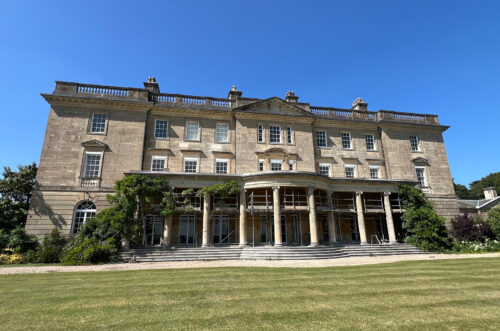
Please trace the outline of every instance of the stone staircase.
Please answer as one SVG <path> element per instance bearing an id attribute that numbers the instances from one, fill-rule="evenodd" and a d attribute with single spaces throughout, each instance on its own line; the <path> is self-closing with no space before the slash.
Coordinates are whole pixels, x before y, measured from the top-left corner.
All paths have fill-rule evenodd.
<path id="1" fill-rule="evenodd" d="M 189 248 L 185 248 L 181 247 L 168 249 L 160 248 L 149 248 L 132 250 L 120 253 L 119 258 L 123 261 L 129 261 L 134 258 L 138 262 L 190 261 L 236 260 L 296 260 L 327 259 L 348 257 L 369 256 L 404 255 L 411 254 L 423 254 L 425 253 L 414 246 L 407 244 L 377 245 L 362 245 L 346 244 L 344 245 L 311 247 L 305 246 L 288 246 L 280 247 L 268 246 L 244 247 L 232 246 L 199 248 L 201 247 Z"/>

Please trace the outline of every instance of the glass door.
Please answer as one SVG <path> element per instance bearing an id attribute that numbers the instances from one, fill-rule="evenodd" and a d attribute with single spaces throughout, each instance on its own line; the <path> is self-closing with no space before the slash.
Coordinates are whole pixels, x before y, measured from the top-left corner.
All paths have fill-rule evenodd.
<path id="1" fill-rule="evenodd" d="M 299 215 L 294 214 L 292 215 L 291 216 L 292 236 L 291 242 L 294 244 L 301 244 L 302 246 L 302 236 L 300 220 L 298 216 Z"/>
<path id="2" fill-rule="evenodd" d="M 145 236 L 144 235 L 145 242 L 145 246 L 156 246 L 161 244 L 161 240 L 163 235 L 163 218 L 158 215 L 151 215 L 146 217 L 146 221 Z"/>
<path id="3" fill-rule="evenodd" d="M 212 242 L 216 244 L 229 243 L 229 216 L 227 215 L 214 215 L 213 220 L 213 240 Z"/>
<path id="4" fill-rule="evenodd" d="M 260 235 L 260 242 L 263 243 L 268 243 L 269 241 L 268 235 L 268 231 L 267 216 L 265 215 L 260 215 L 259 219 Z"/>
<path id="5" fill-rule="evenodd" d="M 192 245 L 196 245 L 196 222 L 195 215 L 181 215 L 180 218 L 179 240 L 179 244 Z"/>

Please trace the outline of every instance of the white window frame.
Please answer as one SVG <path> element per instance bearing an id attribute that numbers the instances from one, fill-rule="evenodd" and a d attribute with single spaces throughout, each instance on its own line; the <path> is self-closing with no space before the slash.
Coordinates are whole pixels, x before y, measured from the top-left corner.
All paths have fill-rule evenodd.
<path id="1" fill-rule="evenodd" d="M 295 164 L 295 160 L 288 160 L 288 165 L 289 169 L 287 170 L 291 171 L 295 171 L 296 169 Z"/>
<path id="2" fill-rule="evenodd" d="M 331 165 L 328 163 L 319 163 L 318 168 L 318 170 L 320 174 L 330 176 Z M 321 171 L 322 168 L 327 168 L 327 172 L 326 174 Z"/>
<path id="3" fill-rule="evenodd" d="M 316 131 L 315 137 L 316 139 L 316 144 L 318 148 L 328 148 L 328 140 L 327 136 L 326 131 Z M 325 136 L 321 139 L 324 139 L 324 144 L 322 145 L 319 144 L 320 137 L 320 134 L 322 134 Z"/>
<path id="4" fill-rule="evenodd" d="M 376 151 L 376 144 L 375 135 L 371 134 L 365 134 L 365 139 L 366 149 L 369 151 Z M 372 141 L 370 142 L 373 144 L 373 148 L 370 149 L 368 145 L 368 137 L 371 137 Z"/>
<path id="5" fill-rule="evenodd" d="M 270 126 L 269 127 L 269 143 L 272 144 L 282 144 L 282 130 L 280 126 L 272 125 Z M 279 134 L 279 141 L 273 141 L 273 137 L 272 130 L 274 128 L 278 128 Z"/>
<path id="6" fill-rule="evenodd" d="M 349 150 L 353 149 L 352 138 L 352 136 L 350 132 L 342 132 L 341 135 L 341 140 L 342 148 L 345 149 Z M 350 147 L 345 147 L 344 144 L 345 140 L 343 139 L 346 137 L 348 138 L 349 146 Z"/>
<path id="7" fill-rule="evenodd" d="M 258 162 L 258 168 L 259 172 L 265 171 L 265 160 L 263 159 L 259 159 Z"/>
<path id="8" fill-rule="evenodd" d="M 198 173 L 199 169 L 199 158 L 193 157 L 184 157 L 183 164 L 183 172 L 191 173 Z M 190 171 L 188 172 L 186 170 L 186 161 L 191 162 L 196 162 L 196 168 L 195 172 Z"/>
<path id="9" fill-rule="evenodd" d="M 425 166 L 416 166 L 415 169 L 416 169 L 416 173 L 417 181 L 419 185 L 419 186 L 423 188 L 428 187 L 426 176 L 426 171 Z M 423 171 L 422 172 L 422 177 L 421 177 L 423 181 L 423 186 L 421 182 L 420 184 L 419 175 L 419 170 Z"/>
<path id="10" fill-rule="evenodd" d="M 271 161 L 271 171 L 282 171 L 283 169 L 283 160 L 273 159 Z M 273 164 L 279 164 L 280 168 L 279 170 L 273 170 Z"/>
<path id="11" fill-rule="evenodd" d="M 419 152 L 420 150 L 420 141 L 419 137 L 415 135 L 412 135 L 409 137 L 410 141 L 410 145 L 412 152 Z M 412 138 L 414 138 L 415 141 L 414 142 Z M 417 148 L 414 148 L 415 147 Z"/>
<path id="12" fill-rule="evenodd" d="M 96 207 L 94 202 L 89 200 L 85 200 L 78 202 L 74 210 L 71 228 L 71 234 L 74 235 L 78 233 L 84 225 L 86 222 L 86 220 L 90 219 L 95 218 L 96 212 Z M 88 202 L 93 204 L 94 205 L 94 209 L 78 209 L 76 208 L 85 202 Z M 75 225 L 76 217 L 77 213 L 83 213 L 83 221 L 79 225 L 77 229 L 75 229 Z"/>
<path id="13" fill-rule="evenodd" d="M 225 174 L 229 173 L 229 168 L 230 164 L 229 159 L 216 159 L 215 162 L 214 172 L 218 174 Z M 225 163 L 226 165 L 226 172 L 217 172 L 217 164 L 219 163 Z"/>
<path id="14" fill-rule="evenodd" d="M 168 139 L 169 135 L 169 121 L 167 120 L 162 120 L 156 119 L 155 122 L 154 135 L 154 139 Z M 156 130 L 159 130 L 157 126 L 158 122 L 165 122 L 166 124 L 165 133 L 165 137 L 159 137 L 158 135 L 158 131 Z"/>
<path id="15" fill-rule="evenodd" d="M 348 178 L 356 178 L 356 169 L 355 165 L 350 164 L 346 164 L 344 165 L 344 169 L 345 177 Z M 348 176 L 347 174 L 347 170 L 348 168 L 352 168 L 352 176 Z"/>
<path id="16" fill-rule="evenodd" d="M 286 141 L 288 145 L 293 145 L 294 143 L 293 135 L 294 133 L 292 127 L 287 127 L 286 130 Z"/>
<path id="17" fill-rule="evenodd" d="M 370 165 L 369 170 L 370 179 L 380 179 L 380 167 L 378 166 L 371 166 Z M 377 176 L 375 177 L 372 176 L 372 170 L 376 170 L 377 172 L 376 171 Z"/>
<path id="18" fill-rule="evenodd" d="M 258 124 L 257 129 L 257 142 L 260 143 L 264 143 L 265 141 L 265 135 L 264 126 L 262 124 Z"/>
<path id="19" fill-rule="evenodd" d="M 151 161 L 151 171 L 159 172 L 164 171 L 165 171 L 166 167 L 166 157 L 164 156 L 159 156 L 153 155 Z M 161 170 L 154 170 L 153 165 L 155 160 L 163 160 L 164 162 L 163 169 Z"/>
<path id="20" fill-rule="evenodd" d="M 101 113 L 93 113 L 91 117 L 89 132 L 93 134 L 106 134 L 108 119 L 108 118 L 107 114 Z M 103 131 L 94 131 L 94 118 L 97 116 L 95 115 L 104 116 L 104 126 L 102 130 Z"/>
<path id="21" fill-rule="evenodd" d="M 228 143 L 229 141 L 229 124 L 225 123 L 216 123 L 215 135 L 215 139 L 216 143 Z M 225 127 L 226 129 L 226 139 L 224 140 L 220 140 L 218 139 L 219 127 Z"/>
<path id="22" fill-rule="evenodd" d="M 101 176 L 102 168 L 103 156 L 103 152 L 97 152 L 89 151 L 85 151 L 84 155 L 83 174 L 82 178 L 100 178 Z M 89 156 L 90 155 L 98 155 L 100 156 L 98 168 L 98 172 L 97 176 L 93 177 L 91 177 L 87 176 L 87 156 Z"/>
<path id="23" fill-rule="evenodd" d="M 200 122 L 198 121 L 186 121 L 185 130 L 185 140 L 188 141 L 200 141 Z M 189 139 L 188 136 L 188 125 L 191 124 L 197 124 L 198 127 L 196 139 Z"/>

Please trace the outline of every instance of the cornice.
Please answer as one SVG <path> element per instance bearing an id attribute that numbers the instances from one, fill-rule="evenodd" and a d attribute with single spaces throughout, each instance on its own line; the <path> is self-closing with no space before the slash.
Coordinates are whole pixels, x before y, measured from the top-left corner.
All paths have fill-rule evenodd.
<path id="1" fill-rule="evenodd" d="M 150 109 L 153 105 L 153 103 L 145 101 L 133 100 L 105 99 L 92 98 L 88 97 L 75 96 L 71 96 L 48 94 L 41 94 L 48 103 L 52 105 L 65 106 L 81 106 L 97 108 L 103 108 L 105 107 L 109 109 L 110 106 L 115 109 L 136 110 L 140 110 L 144 111 Z"/>

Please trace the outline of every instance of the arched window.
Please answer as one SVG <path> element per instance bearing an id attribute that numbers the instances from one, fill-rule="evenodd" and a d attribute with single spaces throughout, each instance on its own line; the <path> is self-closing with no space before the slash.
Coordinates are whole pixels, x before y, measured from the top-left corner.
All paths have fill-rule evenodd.
<path id="1" fill-rule="evenodd" d="M 82 201 L 76 206 L 73 219 L 73 224 L 71 234 L 77 234 L 83 225 L 87 220 L 95 217 L 96 211 L 96 207 L 94 203 L 90 201 Z"/>

